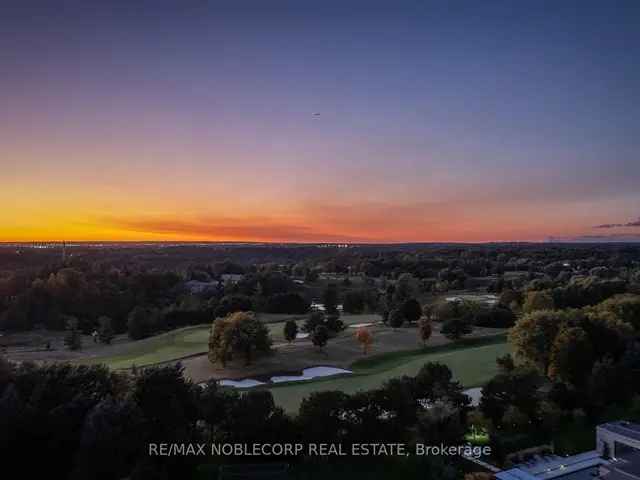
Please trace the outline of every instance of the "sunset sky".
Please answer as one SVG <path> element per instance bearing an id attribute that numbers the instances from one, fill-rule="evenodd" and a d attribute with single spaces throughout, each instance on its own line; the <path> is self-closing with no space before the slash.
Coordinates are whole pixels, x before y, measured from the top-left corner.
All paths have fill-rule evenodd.
<path id="1" fill-rule="evenodd" d="M 214 1 L 196 0 L 58 1 L 0 1 L 0 241 L 103 240 L 212 240 L 317 242 L 492 241 L 563 239 L 640 239 L 640 1 L 348 1 Z"/>

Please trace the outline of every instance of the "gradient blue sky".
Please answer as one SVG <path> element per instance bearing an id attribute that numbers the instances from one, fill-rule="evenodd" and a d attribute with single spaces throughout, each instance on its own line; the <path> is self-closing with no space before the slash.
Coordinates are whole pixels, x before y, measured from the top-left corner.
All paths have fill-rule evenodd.
<path id="1" fill-rule="evenodd" d="M 0 169 L 0 201 L 9 208 L 0 213 L 0 240 L 90 240 L 435 241 L 543 240 L 549 236 L 564 238 L 640 239 L 640 156 L 640 2 L 488 1 L 407 2 L 213 1 L 8 1 L 0 2 Z"/>

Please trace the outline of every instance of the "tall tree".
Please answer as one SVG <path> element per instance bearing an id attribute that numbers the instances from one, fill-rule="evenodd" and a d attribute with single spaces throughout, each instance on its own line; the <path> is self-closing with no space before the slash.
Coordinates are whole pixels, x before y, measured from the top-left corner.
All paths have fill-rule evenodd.
<path id="1" fill-rule="evenodd" d="M 389 321 L 388 319 L 389 324 L 393 329 L 400 328 L 404 324 L 405 320 L 404 315 L 401 308 L 397 308 L 392 310 L 389 314 Z"/>
<path id="2" fill-rule="evenodd" d="M 99 327 L 98 328 L 98 337 L 101 343 L 110 344 L 115 336 L 114 331 L 112 326 L 112 322 L 110 318 L 106 316 L 101 316 L 98 320 Z"/>
<path id="3" fill-rule="evenodd" d="M 64 343 L 69 350 L 80 350 L 82 347 L 82 343 L 81 334 L 78 327 L 78 320 L 74 317 L 68 317 L 66 327 L 67 332 L 64 339 Z"/>
<path id="4" fill-rule="evenodd" d="M 410 298 L 403 303 L 401 307 L 403 314 L 405 318 L 408 322 L 415 322 L 419 320 L 422 315 L 422 308 L 419 302 L 414 298 Z"/>
<path id="5" fill-rule="evenodd" d="M 456 317 L 448 320 L 444 322 L 441 329 L 441 333 L 451 340 L 458 340 L 463 336 L 472 333 L 473 329 L 471 323 L 468 318 L 464 317 Z"/>
<path id="6" fill-rule="evenodd" d="M 322 302 L 324 306 L 325 311 L 327 315 L 334 315 L 339 314 L 338 305 L 338 292 L 337 285 L 333 283 L 329 283 L 323 292 L 322 297 Z"/>
<path id="7" fill-rule="evenodd" d="M 265 353 L 270 351 L 272 342 L 270 337 L 268 328 L 250 312 L 235 312 L 222 319 L 218 318 L 214 321 L 209 340 L 209 360 L 214 363 L 218 361 L 225 365 L 227 360 L 232 358 L 235 353 L 243 354 L 247 364 L 251 363 L 254 353 Z"/>
<path id="8" fill-rule="evenodd" d="M 322 325 L 318 325 L 314 330 L 311 335 L 311 339 L 313 344 L 321 350 L 326 346 L 329 338 L 329 334 L 327 328 Z"/>
<path id="9" fill-rule="evenodd" d="M 292 319 L 288 319 L 284 326 L 284 336 L 288 343 L 292 343 L 296 338 L 298 331 L 298 327 L 296 321 Z"/>
<path id="10" fill-rule="evenodd" d="M 393 294 L 393 302 L 395 306 L 400 306 L 409 299 L 414 298 L 417 292 L 415 278 L 409 273 L 404 273 L 398 277 Z"/>
<path id="11" fill-rule="evenodd" d="M 546 374 L 550 359 L 551 348 L 558 332 L 563 323 L 567 320 L 567 316 L 563 312 L 543 310 L 524 315 L 515 325 L 511 330 L 509 334 L 509 340 L 514 349 L 515 356 L 520 361 L 536 366 L 541 373 Z"/>
<path id="12" fill-rule="evenodd" d="M 549 377 L 553 380 L 558 380 L 567 382 L 577 386 L 581 386 L 587 378 L 594 360 L 593 352 L 593 348 L 587 335 L 582 328 L 565 326 L 559 332 L 554 341 L 551 351 L 548 372 Z"/>
<path id="13" fill-rule="evenodd" d="M 432 323 L 429 317 L 421 317 L 418 323 L 418 334 L 420 339 L 425 347 L 427 342 L 432 334 Z"/>
<path id="14" fill-rule="evenodd" d="M 540 310 L 553 310 L 555 306 L 553 298 L 549 290 L 535 290 L 527 292 L 523 307 L 524 313 L 529 313 Z"/>

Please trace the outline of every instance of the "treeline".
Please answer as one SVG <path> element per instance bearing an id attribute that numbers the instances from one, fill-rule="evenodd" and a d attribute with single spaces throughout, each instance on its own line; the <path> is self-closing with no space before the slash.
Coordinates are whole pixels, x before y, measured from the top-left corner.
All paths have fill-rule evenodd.
<path id="1" fill-rule="evenodd" d="M 130 266 L 123 267 L 107 261 L 93 264 L 80 260 L 44 267 L 37 272 L 0 272 L 0 330 L 27 330 L 42 327 L 59 331 L 74 322 L 83 333 L 90 333 L 100 325 L 100 319 L 108 318 L 115 334 L 129 332 L 133 338 L 141 338 L 157 332 L 188 325 L 209 322 L 212 317 L 223 317 L 235 311 L 251 311 L 284 314 L 305 314 L 327 282 L 318 277 L 327 271 L 339 275 L 329 282 L 339 286 L 339 300 L 345 313 L 378 312 L 386 320 L 393 309 L 400 309 L 411 322 L 411 306 L 401 306 L 394 299 L 395 291 L 408 277 L 412 286 L 411 298 L 473 286 L 488 285 L 488 290 L 499 295 L 501 305 L 509 308 L 517 315 L 527 310 L 527 296 L 533 291 L 543 303 L 548 294 L 554 308 L 577 308 L 597 303 L 615 294 L 640 291 L 639 247 L 551 247 L 466 246 L 454 248 L 400 247 L 396 250 L 382 247 L 358 247 L 323 251 L 322 255 L 309 254 L 307 259 L 295 254 L 288 263 L 246 264 L 230 261 L 207 264 L 193 264 L 178 271 L 165 271 L 141 267 L 148 262 L 139 249 Z M 192 282 L 201 284 L 202 288 L 190 288 Z M 168 249 L 164 255 L 171 255 L 174 249 Z"/>
<path id="2" fill-rule="evenodd" d="M 349 395 L 339 392 L 316 393 L 303 400 L 298 416 L 292 417 L 275 404 L 269 390 L 252 390 L 245 393 L 218 387 L 214 381 L 198 387 L 185 379 L 179 366 L 146 369 L 132 374 L 112 372 L 102 366 L 78 367 L 67 365 L 14 365 L 0 362 L 0 443 L 5 471 L 18 471 L 27 478 L 53 475 L 57 478 L 133 479 L 191 478 L 198 463 L 207 463 L 202 457 L 149 457 L 148 443 L 196 442 L 255 443 L 342 443 L 346 450 L 351 443 L 396 442 L 458 445 L 462 441 L 469 401 L 447 367 L 440 364 L 426 364 L 415 377 L 393 379 L 377 390 Z M 433 465 L 434 478 L 450 479 L 459 478 L 454 468 L 442 469 Z M 38 461 L 25 462 L 21 454 L 37 447 Z M 222 463 L 246 462 L 246 458 L 230 458 L 210 460 Z M 273 458 L 253 458 L 252 462 L 273 461 Z M 299 458 L 277 458 L 295 463 L 304 460 Z"/>
<path id="3" fill-rule="evenodd" d="M 624 407 L 636 419 L 640 419 L 640 316 L 640 296 L 626 294 L 612 297 L 596 305 L 575 309 L 543 309 L 524 314 L 510 331 L 509 339 L 514 351 L 514 357 L 509 356 L 499 359 L 500 373 L 484 386 L 479 411 L 472 417 L 472 423 L 484 427 L 491 433 L 496 452 L 514 451 L 521 447 L 548 441 L 556 433 L 586 424 L 593 425 L 613 406 Z"/>
<path id="4" fill-rule="evenodd" d="M 169 272 L 132 272 L 109 269 L 65 267 L 44 272 L 32 279 L 17 277 L 13 277 L 6 281 L 4 287 L 4 311 L 0 312 L 0 330 L 27 330 L 42 327 L 54 330 L 64 329 L 69 317 L 76 318 L 81 329 L 87 332 L 96 327 L 98 317 L 107 316 L 112 320 L 115 331 L 119 333 L 126 331 L 128 315 L 136 306 L 167 307 L 180 301 L 181 293 L 181 279 L 177 274 Z"/>
<path id="5" fill-rule="evenodd" d="M 248 274 L 236 282 L 223 282 L 227 271 L 237 271 L 232 264 L 225 263 L 217 268 L 221 273 L 198 269 L 185 273 L 131 270 L 120 270 L 103 265 L 90 266 L 80 263 L 73 266 L 47 268 L 35 276 L 13 275 L 0 279 L 0 331 L 21 331 L 42 328 L 53 330 L 68 329 L 71 323 L 80 331 L 88 335 L 108 319 L 111 329 L 117 334 L 128 332 L 131 338 L 138 339 L 159 332 L 189 325 L 208 323 L 216 316 L 222 317 L 235 311 L 253 310 L 272 313 L 307 313 L 311 303 L 297 291 L 297 287 L 290 277 L 278 272 L 264 272 Z M 186 280 L 193 277 L 202 278 L 211 288 L 196 292 L 190 291 Z"/>

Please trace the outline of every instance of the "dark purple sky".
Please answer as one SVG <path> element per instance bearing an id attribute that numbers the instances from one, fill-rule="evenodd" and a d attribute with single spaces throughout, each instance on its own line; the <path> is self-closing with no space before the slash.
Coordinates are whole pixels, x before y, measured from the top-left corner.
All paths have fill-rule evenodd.
<path id="1" fill-rule="evenodd" d="M 534 240 L 556 237 L 640 238 L 636 220 L 640 215 L 640 2 L 489 1 L 397 2 L 302 1 L 54 1 L 38 2 L 6 0 L 0 3 L 0 169 L 0 200 L 11 207 L 0 215 L 0 240 L 62 239 L 171 239 L 333 241 L 449 241 Z"/>

